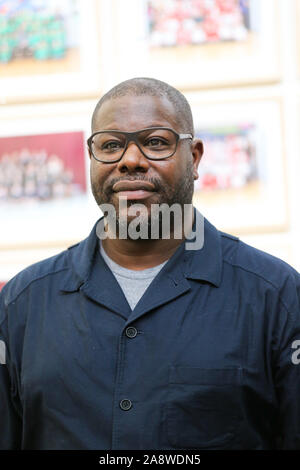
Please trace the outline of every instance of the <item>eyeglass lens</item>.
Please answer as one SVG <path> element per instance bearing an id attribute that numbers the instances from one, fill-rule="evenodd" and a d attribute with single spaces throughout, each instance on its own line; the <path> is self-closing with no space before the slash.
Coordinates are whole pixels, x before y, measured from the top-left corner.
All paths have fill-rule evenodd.
<path id="1" fill-rule="evenodd" d="M 176 150 L 177 137 L 172 131 L 164 129 L 141 130 L 136 136 L 136 141 L 145 155 L 152 159 L 159 158 L 165 158 L 171 155 Z M 111 161 L 116 160 L 121 157 L 127 142 L 127 136 L 121 132 L 111 131 L 104 131 L 95 135 L 92 140 L 92 150 L 95 157 L 102 161 Z"/>

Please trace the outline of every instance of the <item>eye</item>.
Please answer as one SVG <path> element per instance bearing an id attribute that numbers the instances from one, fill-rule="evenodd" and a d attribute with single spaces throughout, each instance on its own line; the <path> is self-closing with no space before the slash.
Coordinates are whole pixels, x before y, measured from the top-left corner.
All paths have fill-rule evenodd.
<path id="1" fill-rule="evenodd" d="M 114 141 L 110 141 L 103 143 L 101 146 L 101 150 L 104 151 L 114 151 L 122 149 L 123 147 L 121 143 L 122 142 Z"/>
<path id="2" fill-rule="evenodd" d="M 160 147 L 169 145 L 167 141 L 164 139 L 160 137 L 152 136 L 154 137 L 150 137 L 145 143 L 145 146 L 152 147 Z"/>

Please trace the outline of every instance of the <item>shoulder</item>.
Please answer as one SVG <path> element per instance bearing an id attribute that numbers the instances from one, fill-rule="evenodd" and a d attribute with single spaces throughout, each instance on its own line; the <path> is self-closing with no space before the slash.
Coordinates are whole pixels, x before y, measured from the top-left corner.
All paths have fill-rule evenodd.
<path id="1" fill-rule="evenodd" d="M 300 274 L 294 268 L 284 261 L 277 257 L 256 248 L 242 241 L 238 238 L 232 235 L 220 231 L 223 259 L 224 264 L 228 266 L 228 268 L 237 272 L 238 276 L 250 282 L 251 281 L 277 291 L 285 305 L 289 305 L 292 299 L 296 297 L 300 300 Z"/>
<path id="2" fill-rule="evenodd" d="M 30 309 L 32 306 L 32 302 L 45 301 L 46 298 L 51 301 L 51 296 L 64 291 L 64 289 L 77 289 L 82 280 L 87 274 L 93 261 L 98 241 L 96 232 L 99 219 L 95 224 L 87 238 L 84 239 L 56 255 L 35 263 L 21 271 L 8 282 L 3 288 L 0 293 L 0 322 L 8 306 L 13 304 L 25 310 L 24 306 L 27 300 Z"/>
<path id="3" fill-rule="evenodd" d="M 80 244 L 76 244 L 61 252 L 56 255 L 40 261 L 29 266 L 21 271 L 5 284 L 1 292 L 1 296 L 5 306 L 7 306 L 18 299 L 19 296 L 30 287 L 42 281 L 46 284 L 59 277 L 63 277 L 65 272 L 70 268 L 70 261 L 69 252 Z"/>
<path id="4" fill-rule="evenodd" d="M 291 275 L 298 279 L 300 278 L 300 274 L 291 266 L 283 260 L 264 251 L 258 249 L 244 242 L 235 236 L 222 232 L 220 232 L 222 243 L 223 260 L 234 267 L 239 268 L 253 274 L 254 275 L 273 283 L 279 287 L 279 283 L 282 275 Z"/>

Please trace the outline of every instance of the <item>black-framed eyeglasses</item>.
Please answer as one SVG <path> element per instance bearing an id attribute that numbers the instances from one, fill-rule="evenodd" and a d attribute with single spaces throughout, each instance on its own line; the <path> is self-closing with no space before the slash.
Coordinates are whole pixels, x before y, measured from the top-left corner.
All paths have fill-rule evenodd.
<path id="1" fill-rule="evenodd" d="M 123 132 L 116 130 L 111 130 L 99 131 L 92 134 L 87 141 L 88 146 L 91 153 L 96 160 L 103 163 L 114 163 L 120 161 L 127 149 L 129 142 L 135 142 L 142 154 L 147 158 L 151 160 L 162 160 L 170 157 L 174 155 L 177 149 L 178 141 L 186 139 L 193 139 L 192 134 L 179 134 L 171 128 L 163 127 L 152 127 L 133 132 Z"/>

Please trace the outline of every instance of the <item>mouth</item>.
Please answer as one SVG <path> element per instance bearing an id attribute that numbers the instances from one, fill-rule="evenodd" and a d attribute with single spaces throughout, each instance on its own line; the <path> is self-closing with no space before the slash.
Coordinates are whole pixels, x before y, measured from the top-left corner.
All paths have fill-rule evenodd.
<path id="1" fill-rule="evenodd" d="M 129 191 L 134 191 L 141 190 L 150 191 L 154 192 L 155 188 L 153 184 L 147 181 L 137 180 L 124 180 L 122 181 L 118 181 L 118 182 L 114 184 L 112 188 L 114 192 Z"/>
<path id="2" fill-rule="evenodd" d="M 112 190 L 120 196 L 125 197 L 128 199 L 144 199 L 152 195 L 155 190 L 155 186 L 151 183 L 147 181 L 137 180 L 122 180 L 124 181 L 119 181 L 113 185 Z"/>

